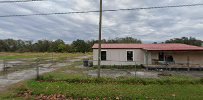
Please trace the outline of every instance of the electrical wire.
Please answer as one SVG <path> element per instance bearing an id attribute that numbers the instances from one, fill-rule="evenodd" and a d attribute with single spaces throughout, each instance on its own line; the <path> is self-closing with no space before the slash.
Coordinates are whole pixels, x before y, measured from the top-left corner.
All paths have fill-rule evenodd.
<path id="1" fill-rule="evenodd" d="M 188 7 L 199 6 L 203 6 L 203 4 L 199 3 L 200 4 L 196 4 L 180 5 L 164 6 L 149 7 L 135 8 L 120 9 L 110 10 L 104 10 L 101 12 L 109 12 L 124 11 L 128 11 L 139 10 L 143 10 L 158 9 L 173 8 Z M 94 10 L 96 11 L 79 11 L 67 12 L 47 13 L 30 14 L 24 14 L 8 15 L 1 15 L 0 17 L 16 17 L 31 16 L 41 16 L 56 15 L 60 15 L 73 14 L 77 14 L 92 13 L 97 13 L 101 11 L 98 10 Z"/>
<path id="2" fill-rule="evenodd" d="M 0 3 L 14 3 L 27 2 L 31 2 L 44 1 L 48 1 L 46 0 L 13 0 L 11 1 L 0 1 Z"/>

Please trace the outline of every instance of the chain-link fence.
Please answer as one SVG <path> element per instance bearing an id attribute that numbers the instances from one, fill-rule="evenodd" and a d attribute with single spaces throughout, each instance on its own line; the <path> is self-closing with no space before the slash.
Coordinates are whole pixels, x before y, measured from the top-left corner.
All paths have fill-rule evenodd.
<path id="1" fill-rule="evenodd" d="M 66 66 L 69 66 L 74 63 L 78 64 L 71 67 L 73 67 L 81 69 L 87 76 L 96 77 L 98 76 L 98 73 L 100 73 L 102 78 L 103 77 L 152 77 L 150 78 L 158 77 L 159 72 L 158 74 L 157 72 L 180 71 L 202 71 L 203 69 L 202 65 L 196 65 L 194 68 L 194 65 L 182 64 L 179 65 L 175 64 L 171 64 L 167 63 L 150 65 L 137 65 L 136 62 L 129 62 L 133 64 L 129 65 L 101 65 L 101 70 L 99 71 L 97 65 L 93 65 L 94 60 L 82 59 L 77 59 L 58 61 L 54 61 L 51 59 L 16 59 L 14 60 L 4 60 L 0 61 L 0 73 L 1 71 L 0 77 L 1 79 L 22 80 L 34 78 L 38 79 L 41 74 L 49 72 L 62 68 Z M 123 62 L 127 63 L 124 61 L 115 61 L 118 62 Z M 68 70 L 70 69 L 64 69 L 64 71 Z M 147 70 L 152 70 L 154 71 L 149 71 Z M 79 71 L 78 74 L 80 74 Z"/>

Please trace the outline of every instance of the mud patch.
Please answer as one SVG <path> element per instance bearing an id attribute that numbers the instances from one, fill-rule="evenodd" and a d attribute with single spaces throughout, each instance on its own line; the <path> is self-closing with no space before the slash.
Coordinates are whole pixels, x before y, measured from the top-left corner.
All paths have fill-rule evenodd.
<path id="1" fill-rule="evenodd" d="M 0 76 L 0 91 L 2 91 L 7 87 L 10 85 L 17 83 L 24 80 L 31 79 L 35 78 L 37 73 L 36 71 L 36 67 L 34 65 L 33 68 L 17 71 L 10 73 L 9 73 L 6 75 Z M 62 67 L 70 65 L 74 62 L 76 61 L 80 61 L 82 59 L 72 59 L 72 62 L 70 62 L 62 63 L 58 62 L 53 65 L 51 64 L 53 63 L 42 64 L 38 65 L 40 66 L 39 69 L 39 73 L 40 75 L 45 73 L 50 72 Z M 10 65 L 18 63 L 21 64 L 28 63 L 29 61 L 28 62 L 24 61 L 8 61 L 8 62 Z M 3 67 L 3 63 L 1 60 L 0 62 L 0 69 L 1 71 Z M 83 58 L 83 55 L 82 57 L 77 57 L 79 58 Z M 89 56 L 84 56 L 84 57 L 88 57 Z"/>

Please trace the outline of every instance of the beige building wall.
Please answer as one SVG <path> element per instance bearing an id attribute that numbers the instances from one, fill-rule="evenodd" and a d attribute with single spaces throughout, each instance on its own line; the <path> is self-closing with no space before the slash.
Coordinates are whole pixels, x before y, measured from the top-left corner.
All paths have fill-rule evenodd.
<path id="1" fill-rule="evenodd" d="M 144 64 L 152 64 L 152 60 L 154 59 L 158 60 L 159 54 L 159 52 L 147 52 L 147 54 L 144 50 L 140 49 L 103 49 L 101 50 L 107 51 L 107 61 L 101 61 L 101 65 L 135 65 L 135 61 L 137 65 Z M 203 66 L 203 52 L 198 51 L 194 52 L 190 51 L 191 52 L 166 52 L 166 54 L 172 55 L 176 64 L 187 64 L 188 60 L 188 56 L 189 58 L 189 63 L 192 64 L 198 64 Z M 133 51 L 134 53 L 134 61 L 132 62 L 127 62 L 127 51 Z M 98 64 L 97 59 L 98 61 L 98 49 L 94 49 L 93 52 L 93 64 L 96 65 Z"/>
<path id="2" fill-rule="evenodd" d="M 138 64 L 143 64 L 144 62 L 145 55 L 143 50 L 141 49 L 103 49 L 101 50 L 107 51 L 107 61 L 101 61 L 101 65 L 135 65 L 135 63 Z M 93 64 L 96 65 L 98 64 L 98 49 L 93 49 Z M 127 51 L 133 51 L 134 55 L 133 53 L 134 61 L 132 61 L 128 62 L 127 59 Z"/>

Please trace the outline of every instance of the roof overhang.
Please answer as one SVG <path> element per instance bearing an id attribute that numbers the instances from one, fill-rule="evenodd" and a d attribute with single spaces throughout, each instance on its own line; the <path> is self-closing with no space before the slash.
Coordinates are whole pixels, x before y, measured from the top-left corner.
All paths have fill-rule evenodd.
<path id="1" fill-rule="evenodd" d="M 140 49 L 148 51 L 203 51 L 203 47 L 194 46 L 190 45 L 182 44 L 102 44 L 101 47 L 101 49 Z M 91 48 L 94 49 L 98 49 L 98 44 L 96 44 Z"/>

